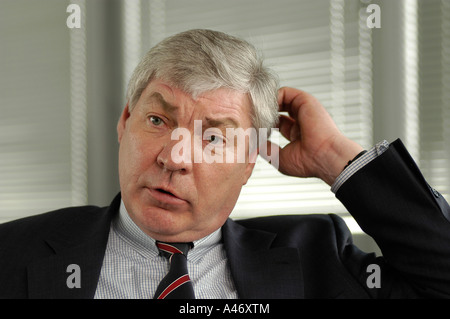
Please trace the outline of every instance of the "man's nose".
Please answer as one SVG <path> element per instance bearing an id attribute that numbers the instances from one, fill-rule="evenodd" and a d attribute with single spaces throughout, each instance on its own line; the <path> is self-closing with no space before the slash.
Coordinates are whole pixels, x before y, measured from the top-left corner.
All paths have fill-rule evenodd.
<path id="1" fill-rule="evenodd" d="M 192 168 L 193 157 L 192 154 L 193 150 L 190 135 L 189 138 L 183 137 L 180 141 L 172 138 L 166 141 L 157 157 L 157 162 L 160 167 L 170 171 L 180 171 L 184 173 L 189 172 Z"/>

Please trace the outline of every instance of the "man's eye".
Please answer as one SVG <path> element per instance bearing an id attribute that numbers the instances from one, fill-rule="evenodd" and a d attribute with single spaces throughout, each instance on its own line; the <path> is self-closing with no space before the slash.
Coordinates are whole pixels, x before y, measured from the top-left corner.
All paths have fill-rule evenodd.
<path id="1" fill-rule="evenodd" d="M 156 126 L 158 126 L 162 124 L 163 124 L 163 120 L 160 118 L 156 116 L 150 116 L 149 118 L 152 124 Z"/>
<path id="2" fill-rule="evenodd" d="M 223 144 L 223 140 L 220 136 L 216 135 L 211 135 L 208 137 L 208 141 L 212 144 L 218 145 Z"/>

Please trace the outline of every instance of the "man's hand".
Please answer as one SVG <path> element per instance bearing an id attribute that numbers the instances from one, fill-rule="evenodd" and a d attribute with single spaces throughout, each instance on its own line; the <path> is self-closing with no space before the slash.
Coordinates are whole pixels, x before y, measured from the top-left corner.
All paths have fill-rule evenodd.
<path id="1" fill-rule="evenodd" d="M 279 90 L 278 101 L 280 112 L 287 112 L 290 116 L 280 115 L 279 127 L 280 133 L 291 142 L 283 148 L 279 148 L 279 171 L 287 175 L 301 177 L 317 177 L 331 185 L 344 168 L 347 163 L 363 150 L 361 146 L 347 138 L 341 133 L 326 110 L 314 97 L 307 93 L 296 89 L 284 87 Z M 270 141 L 267 149 L 272 149 Z"/>

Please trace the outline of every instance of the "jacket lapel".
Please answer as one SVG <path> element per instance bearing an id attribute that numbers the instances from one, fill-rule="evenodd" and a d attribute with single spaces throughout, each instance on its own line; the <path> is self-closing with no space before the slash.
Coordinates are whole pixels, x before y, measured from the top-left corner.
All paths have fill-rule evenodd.
<path id="1" fill-rule="evenodd" d="M 56 298 L 93 298 L 97 284 L 101 268 L 104 251 L 90 245 L 83 244 L 77 247 L 70 248 L 65 251 L 35 262 L 29 265 L 28 270 L 28 278 L 29 298 L 37 298 L 41 299 Z"/>
<path id="2" fill-rule="evenodd" d="M 259 298 L 263 299 L 282 298 L 303 298 L 304 294 L 303 289 L 303 280 L 299 253 L 296 248 L 284 247 L 272 247 L 276 234 L 258 230 L 248 229 L 229 219 L 223 227 L 223 233 L 224 243 L 230 265 L 231 272 L 240 298 Z"/>
<path id="3" fill-rule="evenodd" d="M 108 238 L 111 219 L 118 210 L 120 202 L 120 195 L 114 199 L 110 207 L 94 211 L 58 226 L 47 238 L 46 243 L 55 253 L 45 258 L 36 260 L 29 264 L 27 269 L 29 298 L 93 298 L 100 273 Z"/>

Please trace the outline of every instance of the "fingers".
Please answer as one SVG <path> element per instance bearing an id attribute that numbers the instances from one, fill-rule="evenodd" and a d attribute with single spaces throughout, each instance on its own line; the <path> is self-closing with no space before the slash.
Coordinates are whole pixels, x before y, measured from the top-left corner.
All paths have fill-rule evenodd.
<path id="1" fill-rule="evenodd" d="M 278 126 L 279 130 L 282 135 L 283 136 L 290 141 L 293 141 L 299 138 L 300 138 L 300 129 L 298 123 L 292 118 L 284 115 L 280 115 L 279 118 L 279 122 Z"/>
<path id="2" fill-rule="evenodd" d="M 312 96 L 305 92 L 300 90 L 288 87 L 281 87 L 278 93 L 279 112 L 288 112 L 289 116 L 281 115 L 279 117 L 279 124 L 278 126 L 282 135 L 291 142 L 295 140 L 300 138 L 300 129 L 298 121 L 299 118 L 298 115 L 300 108 L 308 102 L 312 97 Z"/>
<path id="3" fill-rule="evenodd" d="M 297 118 L 298 111 L 300 107 L 308 101 L 308 98 L 312 98 L 312 96 L 305 92 L 300 90 L 288 87 L 281 87 L 278 92 L 278 103 L 280 112 L 288 112 L 291 117 Z"/>
<path id="4" fill-rule="evenodd" d="M 279 108 L 279 112 L 287 112 L 291 118 L 299 122 L 299 125 L 306 123 L 321 123 L 325 126 L 334 127 L 335 124 L 330 115 L 324 107 L 315 97 L 308 93 L 297 89 L 286 87 L 279 89 L 278 98 Z M 286 137 L 292 139 L 293 134 L 291 131 Z M 302 130 L 304 130 L 303 126 Z"/>
<path id="5" fill-rule="evenodd" d="M 264 150 L 261 147 L 259 155 L 263 158 L 276 169 L 281 173 L 290 176 L 304 177 L 292 162 L 290 155 L 292 155 L 292 150 L 289 150 L 289 146 L 293 145 L 288 145 L 282 148 L 275 142 L 267 141 L 263 147 L 265 146 Z"/>

